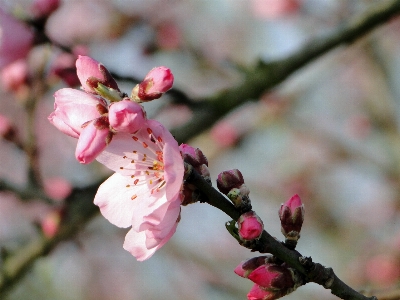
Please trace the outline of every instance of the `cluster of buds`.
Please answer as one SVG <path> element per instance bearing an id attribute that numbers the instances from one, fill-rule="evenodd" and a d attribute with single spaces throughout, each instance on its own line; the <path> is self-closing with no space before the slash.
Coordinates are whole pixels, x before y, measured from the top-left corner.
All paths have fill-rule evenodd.
<path id="1" fill-rule="evenodd" d="M 252 209 L 251 204 L 249 196 L 250 191 L 244 183 L 244 179 L 242 174 L 237 168 L 232 170 L 224 171 L 219 174 L 217 180 L 217 186 L 220 192 L 226 195 L 232 202 L 237 209 L 242 213 L 248 212 Z"/>
<path id="2" fill-rule="evenodd" d="M 50 122 L 54 125 L 61 131 L 73 137 L 78 138 L 78 142 L 75 154 L 78 161 L 85 164 L 92 162 L 106 147 L 111 141 L 114 134 L 118 132 L 133 133 L 139 130 L 146 120 L 146 114 L 142 107 L 138 102 L 128 98 L 126 94 L 121 92 L 115 80 L 110 73 L 101 63 L 87 56 L 79 56 L 76 62 L 77 74 L 82 86 L 83 92 L 67 88 L 59 90 L 55 94 L 55 110 L 49 117 Z M 164 67 L 159 67 L 152 70 L 146 77 L 145 81 L 151 81 L 155 85 L 164 87 L 163 92 L 171 87 L 171 81 L 163 82 L 163 75 L 165 72 L 170 73 L 170 70 Z"/>
<path id="3" fill-rule="evenodd" d="M 304 206 L 299 196 L 297 195 L 292 196 L 289 200 L 282 204 L 279 211 L 279 216 L 281 223 L 281 230 L 286 239 L 286 245 L 294 249 L 300 236 L 300 232 L 304 219 Z"/>
<path id="4" fill-rule="evenodd" d="M 208 167 L 208 161 L 206 157 L 200 149 L 192 147 L 186 144 L 182 144 L 179 146 L 184 162 L 189 165 L 195 170 L 211 185 L 210 173 Z M 202 196 L 199 190 L 193 185 L 185 181 L 182 190 L 183 199 L 182 201 L 182 205 L 187 205 L 198 201 L 202 201 Z"/>
<path id="5" fill-rule="evenodd" d="M 255 283 L 251 290 L 249 292 L 247 296 L 248 300 L 271 300 L 280 298 L 292 292 L 300 286 L 304 284 L 303 279 L 297 271 L 287 266 L 285 263 L 281 264 L 272 256 L 261 256 L 259 257 L 255 257 L 240 264 L 235 268 L 234 272 L 241 277 L 249 279 Z"/>

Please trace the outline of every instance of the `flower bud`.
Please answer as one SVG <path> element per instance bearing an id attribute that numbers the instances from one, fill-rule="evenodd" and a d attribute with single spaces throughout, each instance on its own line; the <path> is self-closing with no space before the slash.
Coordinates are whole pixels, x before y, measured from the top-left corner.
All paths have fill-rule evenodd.
<path id="1" fill-rule="evenodd" d="M 132 94 L 132 98 L 142 101 L 148 101 L 160 98 L 162 94 L 168 91 L 173 86 L 174 77 L 170 69 L 166 67 L 161 66 L 152 69 L 146 76 L 144 80 L 133 89 Z"/>
<path id="2" fill-rule="evenodd" d="M 105 148 L 110 142 L 112 138 L 112 134 L 109 129 L 109 125 L 107 117 L 98 117 L 100 118 L 87 122 L 89 123 L 84 124 L 84 127 L 81 132 L 77 145 L 75 154 L 76 158 L 79 162 L 83 164 L 87 164 L 93 161 Z"/>
<path id="3" fill-rule="evenodd" d="M 5 116 L 0 114 L 0 137 L 6 139 L 4 140 L 13 141 L 16 135 L 16 129 L 9 118 Z"/>
<path id="4" fill-rule="evenodd" d="M 60 0 L 35 0 L 33 4 L 31 9 L 36 18 L 45 17 L 47 17 L 48 16 L 60 6 Z"/>
<path id="5" fill-rule="evenodd" d="M 241 215 L 237 223 L 238 223 L 238 231 L 239 235 L 242 240 L 248 240 L 246 241 L 257 239 L 261 237 L 263 230 L 264 229 L 262 220 L 258 217 L 254 211 L 250 211 Z"/>
<path id="6" fill-rule="evenodd" d="M 0 9 L 0 31 L 1 35 L 0 42 L 0 69 L 12 62 L 19 59 L 26 57 L 30 50 L 33 44 L 34 36 L 33 30 L 32 30 L 23 23 L 16 19 L 12 16 Z"/>
<path id="7" fill-rule="evenodd" d="M 112 104 L 111 104 L 109 108 L 109 122 L 111 127 L 118 132 L 122 132 L 133 133 L 137 131 L 141 128 L 145 121 L 145 115 L 142 106 L 136 103 L 127 98 L 123 100 Z"/>
<path id="8" fill-rule="evenodd" d="M 274 259 L 272 255 L 265 255 L 267 256 L 262 256 L 254 257 L 246 261 L 241 262 L 234 270 L 234 272 L 238 275 L 242 277 L 247 278 L 249 274 L 262 265 L 266 264 Z"/>
<path id="9" fill-rule="evenodd" d="M 272 300 L 280 298 L 278 297 L 274 294 L 274 291 L 264 289 L 259 286 L 260 285 L 254 284 L 253 286 L 247 295 L 247 299 L 250 300 Z"/>
<path id="10" fill-rule="evenodd" d="M 203 153 L 199 148 L 195 148 L 187 144 L 181 144 L 179 147 L 183 157 L 184 161 L 190 164 L 195 168 L 196 168 L 204 164 L 204 165 L 208 166 L 208 161 L 206 157 Z"/>
<path id="11" fill-rule="evenodd" d="M 217 186 L 220 192 L 226 195 L 234 188 L 239 188 L 244 184 L 244 180 L 243 176 L 239 170 L 237 169 L 232 169 L 234 170 L 230 170 L 222 172 L 218 175 L 217 182 Z"/>
<path id="12" fill-rule="evenodd" d="M 99 84 L 102 84 L 103 86 L 119 92 L 118 86 L 116 82 L 109 72 L 102 64 L 88 56 L 82 56 L 80 54 L 76 62 L 77 74 L 83 88 L 87 92 L 97 94 L 98 92 L 94 89 L 98 88 Z"/>
<path id="13" fill-rule="evenodd" d="M 281 222 L 281 228 L 282 234 L 287 238 L 285 239 L 290 240 L 297 241 L 300 237 L 300 232 L 304 219 L 304 206 L 299 196 L 296 194 L 283 204 L 282 203 L 281 207 L 279 211 L 279 215 Z"/>

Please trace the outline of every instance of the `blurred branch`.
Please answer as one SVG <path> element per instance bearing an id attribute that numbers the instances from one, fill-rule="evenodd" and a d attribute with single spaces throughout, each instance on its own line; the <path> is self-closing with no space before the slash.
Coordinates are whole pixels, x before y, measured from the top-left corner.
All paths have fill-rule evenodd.
<path id="1" fill-rule="evenodd" d="M 298 251 L 289 249 L 279 241 L 264 230 L 260 239 L 240 244 L 252 250 L 262 253 L 268 253 L 272 254 L 304 275 L 307 282 L 314 282 L 321 285 L 325 288 L 331 290 L 331 293 L 342 299 L 351 300 L 377 300 L 375 296 L 369 297 L 365 296 L 356 291 L 339 279 L 331 268 L 327 268 L 317 263 L 312 262 L 312 258 L 302 256 Z M 207 203 L 223 211 L 235 221 L 239 220 L 240 214 L 239 210 L 235 208 L 233 204 L 206 181 L 198 172 L 191 168 L 191 172 L 188 176 L 186 181 L 196 186 L 208 199 Z"/>
<path id="2" fill-rule="evenodd" d="M 3 263 L 0 267 L 0 297 L 12 287 L 29 269 L 38 258 L 47 254 L 58 245 L 61 241 L 70 239 L 76 235 L 79 231 L 83 229 L 85 224 L 94 216 L 99 212 L 98 207 L 93 204 L 93 199 L 101 181 L 85 188 L 76 188 L 66 200 L 69 204 L 62 223 L 57 233 L 51 239 L 44 236 L 36 237 L 29 243 L 10 255 L 5 257 Z"/>
<path id="3" fill-rule="evenodd" d="M 46 203 L 54 205 L 56 202 L 45 194 L 43 190 L 32 186 L 28 186 L 25 188 L 18 187 L 11 183 L 5 180 L 0 179 L 0 191 L 8 191 L 13 193 L 22 200 L 40 199 L 41 200 Z"/>
<path id="4" fill-rule="evenodd" d="M 193 119 L 187 124 L 173 130 L 173 134 L 179 142 L 186 141 L 195 135 L 211 127 L 219 118 L 246 101 L 258 99 L 264 92 L 276 86 L 305 65 L 338 46 L 344 44 L 350 44 L 373 29 L 389 20 L 394 16 L 400 13 L 400 0 L 389 0 L 387 1 L 378 1 L 363 13 L 354 17 L 344 24 L 330 33 L 307 42 L 301 49 L 286 58 L 279 60 L 265 63 L 261 62 L 252 69 L 247 70 L 242 83 L 234 88 L 226 90 L 214 96 L 204 99 L 205 104 L 195 109 Z"/>

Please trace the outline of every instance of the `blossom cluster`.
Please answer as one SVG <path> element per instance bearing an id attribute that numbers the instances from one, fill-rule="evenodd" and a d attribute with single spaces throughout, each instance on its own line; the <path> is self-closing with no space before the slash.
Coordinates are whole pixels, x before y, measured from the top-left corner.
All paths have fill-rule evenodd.
<path id="1" fill-rule="evenodd" d="M 86 164 L 96 159 L 115 173 L 100 186 L 94 200 L 95 204 L 99 206 L 101 213 L 112 223 L 120 227 L 131 227 L 125 239 L 124 248 L 130 252 L 139 260 L 145 260 L 166 243 L 175 232 L 180 216 L 184 167 L 180 149 L 177 142 L 166 128 L 159 122 L 147 118 L 141 102 L 156 99 L 172 87 L 173 75 L 167 67 L 160 67 L 152 69 L 142 82 L 135 87 L 130 97 L 120 91 L 117 83 L 106 68 L 99 62 L 87 56 L 79 56 L 76 62 L 77 74 L 82 86 L 82 90 L 67 88 L 60 89 L 55 94 L 54 110 L 47 119 L 63 133 L 78 139 L 75 155 L 79 162 Z"/>

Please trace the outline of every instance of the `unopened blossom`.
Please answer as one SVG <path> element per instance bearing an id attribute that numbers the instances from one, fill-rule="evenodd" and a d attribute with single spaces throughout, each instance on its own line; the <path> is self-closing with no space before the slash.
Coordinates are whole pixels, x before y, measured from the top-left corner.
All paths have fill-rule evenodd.
<path id="1" fill-rule="evenodd" d="M 97 157 L 98 161 L 116 172 L 100 186 L 94 200 L 95 204 L 99 206 L 102 214 L 113 224 L 120 227 L 132 227 L 125 238 L 124 248 L 140 261 L 147 259 L 168 241 L 174 233 L 180 217 L 181 191 L 184 169 L 183 161 L 176 141 L 167 129 L 158 122 L 153 120 L 147 120 L 140 130 L 133 134 L 123 133 L 117 133 L 114 137 L 112 143 Z"/>
<path id="2" fill-rule="evenodd" d="M 0 69 L 12 62 L 19 59 L 26 57 L 32 46 L 34 37 L 33 31 L 24 24 L 5 12 L 0 8 Z"/>
<path id="3" fill-rule="evenodd" d="M 248 240 L 246 241 L 257 239 L 261 237 L 263 230 L 264 229 L 262 220 L 260 219 L 254 211 L 250 211 L 245 213 L 240 216 L 237 222 L 238 226 L 238 233 L 241 239 L 244 240 Z"/>
<path id="4" fill-rule="evenodd" d="M 160 98 L 162 94 L 166 92 L 172 88 L 174 77 L 170 69 L 164 66 L 160 66 L 152 69 L 146 76 L 144 80 L 135 87 L 132 92 L 132 98 L 141 101 L 148 101 Z"/>
<path id="5" fill-rule="evenodd" d="M 281 229 L 282 233 L 287 239 L 297 241 L 300 237 L 300 232 L 304 219 L 304 206 L 299 196 L 296 194 L 287 201 L 281 205 L 279 212 L 279 216 L 281 221 Z"/>
<path id="6" fill-rule="evenodd" d="M 107 117 L 100 117 L 84 124 L 77 145 L 75 153 L 76 158 L 79 162 L 83 164 L 87 164 L 93 161 L 106 147 L 111 141 L 113 134 L 109 129 L 109 123 Z"/>
<path id="7" fill-rule="evenodd" d="M 83 89 L 87 92 L 96 94 L 97 93 L 96 89 L 99 83 L 106 87 L 110 88 L 116 91 L 120 91 L 115 80 L 107 69 L 99 62 L 88 56 L 82 56 L 80 54 L 76 62 L 77 74 L 80 81 Z"/>
<path id="8" fill-rule="evenodd" d="M 12 140 L 13 136 L 14 137 L 16 129 L 11 121 L 7 116 L 0 114 L 0 137 L 5 139 L 8 140 Z"/>
<path id="9" fill-rule="evenodd" d="M 4 67 L 1 71 L 0 75 L 0 79 L 2 87 L 7 91 L 11 91 L 18 92 L 26 83 L 28 76 L 28 67 L 27 63 L 25 59 L 20 59 L 13 62 Z"/>
<path id="10" fill-rule="evenodd" d="M 62 132 L 73 137 L 78 138 L 82 130 L 82 125 L 89 121 L 97 118 L 107 111 L 107 105 L 104 100 L 102 100 L 94 96 L 81 91 L 68 88 L 64 88 L 57 91 L 54 95 L 55 99 L 54 110 L 48 117 L 49 121 L 58 129 Z"/>
<path id="11" fill-rule="evenodd" d="M 35 0 L 33 3 L 31 8 L 32 12 L 37 18 L 46 17 L 48 16 L 60 6 L 60 0 Z"/>
<path id="12" fill-rule="evenodd" d="M 247 299 L 250 300 L 274 300 L 279 298 L 283 296 L 284 295 L 277 294 L 276 291 L 268 290 L 264 289 L 258 285 L 256 284 L 255 283 L 247 295 Z"/>
<path id="13" fill-rule="evenodd" d="M 273 256 L 269 255 L 265 255 L 267 256 L 262 256 L 254 257 L 245 261 L 241 262 L 234 270 L 235 273 L 240 276 L 244 278 L 247 278 L 249 274 L 259 267 L 260 266 L 265 264 L 273 260 Z"/>
<path id="14" fill-rule="evenodd" d="M 114 130 L 118 132 L 122 132 L 133 133 L 139 130 L 146 119 L 145 114 L 141 105 L 137 103 L 132 101 L 128 98 L 114 103 L 109 107 L 109 121 L 111 126 Z"/>
<path id="15" fill-rule="evenodd" d="M 51 197 L 53 199 L 61 201 L 71 194 L 73 188 L 70 182 L 65 179 L 66 178 L 59 177 L 56 177 L 52 178 L 44 179 L 43 186 L 44 184 L 44 192 L 45 192 L 47 196 Z"/>
<path id="16" fill-rule="evenodd" d="M 220 192 L 226 195 L 234 188 L 240 188 L 244 183 L 244 179 L 242 173 L 237 169 L 232 169 L 234 170 L 229 170 L 221 172 L 218 176 L 217 181 L 217 186 Z"/>

